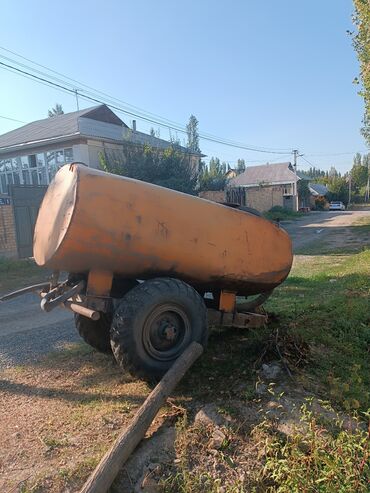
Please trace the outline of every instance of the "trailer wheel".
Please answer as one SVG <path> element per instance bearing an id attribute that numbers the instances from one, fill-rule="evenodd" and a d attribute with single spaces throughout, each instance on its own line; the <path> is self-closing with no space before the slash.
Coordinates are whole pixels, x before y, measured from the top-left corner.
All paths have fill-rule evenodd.
<path id="1" fill-rule="evenodd" d="M 179 356 L 192 341 L 196 341 L 206 346 L 208 336 L 207 313 L 203 299 L 194 289 L 182 281 L 170 278 L 155 278 L 147 281 L 139 285 L 127 293 L 122 299 L 114 315 L 111 327 L 111 344 L 114 355 L 119 365 L 134 375 L 150 380 L 161 378 Z"/>
<path id="2" fill-rule="evenodd" d="M 101 316 L 99 320 L 95 321 L 79 314 L 75 314 L 75 325 L 79 334 L 84 340 L 88 344 L 100 352 L 107 353 L 111 353 L 110 336 L 110 328 L 112 319 L 112 315 L 110 314 L 101 313 Z"/>
<path id="3" fill-rule="evenodd" d="M 111 353 L 112 351 L 110 340 L 110 329 L 113 316 L 112 313 L 101 313 L 100 320 L 94 321 L 84 316 L 75 313 L 75 325 L 80 335 L 84 340 L 88 344 L 100 352 L 105 353 Z M 127 292 L 139 283 L 135 280 L 129 280 L 121 278 L 114 278 L 112 285 L 111 296 L 113 299 L 118 298 L 122 298 Z"/>

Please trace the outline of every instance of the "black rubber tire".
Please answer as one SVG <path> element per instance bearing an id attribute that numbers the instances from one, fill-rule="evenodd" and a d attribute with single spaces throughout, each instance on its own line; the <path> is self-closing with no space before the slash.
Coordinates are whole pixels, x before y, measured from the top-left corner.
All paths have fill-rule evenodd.
<path id="1" fill-rule="evenodd" d="M 84 340 L 88 344 L 100 352 L 105 353 L 111 353 L 110 334 L 110 328 L 112 319 L 112 315 L 110 314 L 101 313 L 100 320 L 94 321 L 84 316 L 75 313 L 75 325 L 79 334 Z"/>
<path id="2" fill-rule="evenodd" d="M 114 314 L 111 326 L 111 344 L 114 356 L 119 365 L 133 375 L 150 381 L 154 381 L 162 377 L 178 357 L 191 342 L 195 341 L 201 343 L 205 348 L 208 338 L 207 311 L 203 300 L 196 290 L 180 280 L 169 278 L 156 278 L 144 282 L 127 293 L 123 298 Z M 157 327 L 157 337 L 164 337 L 158 335 L 162 327 L 154 316 L 158 313 L 157 317 L 176 317 L 180 326 L 175 329 L 175 335 L 178 339 L 173 346 L 165 350 L 156 348 L 152 339 L 152 326 Z"/>
<path id="3" fill-rule="evenodd" d="M 79 334 L 84 340 L 88 344 L 100 352 L 110 354 L 112 351 L 110 340 L 110 329 L 113 316 L 112 313 L 101 313 L 99 321 L 94 321 L 84 316 L 75 313 L 75 325 Z M 121 298 L 131 289 L 135 287 L 138 283 L 136 280 L 130 280 L 115 278 L 113 281 L 111 293 L 112 298 Z"/>

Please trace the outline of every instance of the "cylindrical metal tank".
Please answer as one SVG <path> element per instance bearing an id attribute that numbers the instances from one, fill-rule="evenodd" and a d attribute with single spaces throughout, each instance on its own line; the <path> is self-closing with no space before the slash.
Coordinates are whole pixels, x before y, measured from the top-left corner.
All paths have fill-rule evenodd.
<path id="1" fill-rule="evenodd" d="M 109 174 L 77 164 L 62 167 L 50 185 L 40 208 L 34 234 L 34 257 L 38 264 L 52 269 L 78 273 L 99 269 L 130 278 L 143 279 L 159 276 L 176 277 L 206 289 L 228 289 L 244 295 L 267 291 L 281 283 L 289 273 L 292 262 L 292 251 L 290 238 L 285 231 L 261 217 L 206 200 L 132 179 Z"/>

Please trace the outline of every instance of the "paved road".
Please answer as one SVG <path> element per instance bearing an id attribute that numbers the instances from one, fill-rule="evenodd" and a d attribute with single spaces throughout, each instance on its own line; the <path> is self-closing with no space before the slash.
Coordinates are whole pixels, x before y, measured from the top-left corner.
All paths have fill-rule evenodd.
<path id="1" fill-rule="evenodd" d="M 43 312 L 40 308 L 40 301 L 37 295 L 28 294 L 18 298 L 0 304 L 0 368 L 12 366 L 30 362 L 41 356 L 59 348 L 65 343 L 81 340 L 78 335 L 73 322 L 73 315 L 65 309 L 57 308 L 48 314 Z"/>
<path id="2" fill-rule="evenodd" d="M 25 363 L 60 347 L 66 342 L 81 341 L 74 326 L 72 314 L 66 310 L 59 308 L 48 314 L 41 311 L 38 296 L 29 294 L 5 303 L 0 303 L 0 368 Z M 370 211 L 362 212 L 325 212 L 311 213 L 301 220 L 282 224 L 292 237 L 294 248 L 296 249 L 315 241 L 324 239 L 329 233 L 335 230 L 340 233 L 344 231 L 359 218 L 366 214 L 370 215 Z"/>
<path id="3" fill-rule="evenodd" d="M 293 248 L 295 251 L 298 249 L 318 241 L 323 241 L 329 234 L 332 238 L 336 232 L 339 238 L 348 231 L 348 227 L 352 225 L 361 218 L 365 216 L 370 216 L 370 210 L 352 211 L 334 212 L 330 211 L 320 212 L 312 212 L 300 220 L 282 223 L 282 226 L 287 230 L 291 237 L 293 242 Z"/>

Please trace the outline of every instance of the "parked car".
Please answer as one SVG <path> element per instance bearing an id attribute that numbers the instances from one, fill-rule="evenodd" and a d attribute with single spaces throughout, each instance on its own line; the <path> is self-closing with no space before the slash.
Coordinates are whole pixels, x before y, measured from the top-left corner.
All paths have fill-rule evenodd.
<path id="1" fill-rule="evenodd" d="M 334 202 L 330 202 L 329 206 L 329 210 L 344 211 L 346 208 L 342 201 L 332 201 Z"/>

